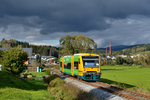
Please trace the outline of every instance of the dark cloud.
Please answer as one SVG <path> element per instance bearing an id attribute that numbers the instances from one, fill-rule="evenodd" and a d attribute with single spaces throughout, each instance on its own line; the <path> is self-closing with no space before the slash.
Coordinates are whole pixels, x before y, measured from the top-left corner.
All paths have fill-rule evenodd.
<path id="1" fill-rule="evenodd" d="M 22 35 L 27 38 L 38 39 L 43 39 L 48 37 L 46 36 L 50 36 L 52 40 L 53 39 L 56 38 L 55 34 L 58 33 L 63 33 L 59 36 L 63 36 L 66 34 L 74 32 L 83 34 L 84 35 L 92 37 L 98 41 L 105 41 L 114 40 L 114 44 L 118 44 L 118 41 L 122 41 L 121 38 L 125 35 L 123 34 L 128 34 L 131 38 L 132 37 L 136 36 L 133 33 L 136 33 L 133 30 L 138 23 L 129 27 L 129 24 L 121 24 L 124 22 L 128 22 L 129 19 L 133 19 L 129 16 L 139 16 L 136 20 L 140 20 L 141 16 L 145 16 L 148 19 L 150 15 L 150 1 L 148 0 L 0 0 L 0 31 L 4 34 L 3 37 L 6 36 L 6 37 L 15 36 L 16 33 L 20 32 L 20 35 L 17 36 L 21 38 Z M 126 33 L 122 30 L 124 29 L 127 28 Z M 133 35 L 130 36 L 128 33 L 133 34 Z M 129 38 L 132 40 L 130 43 L 135 39 Z M 16 25 L 16 29 L 12 29 L 15 27 Z M 35 36 L 36 33 L 39 36 Z M 129 39 L 125 40 L 124 38 L 124 41 L 127 41 Z M 12 35 L 8 36 L 10 35 L 8 34 L 14 34 Z M 94 32 L 96 32 L 95 34 L 94 36 Z M 114 26 L 119 25 L 116 27 Z M 145 29 L 144 27 L 141 28 Z"/>
<path id="2" fill-rule="evenodd" d="M 93 0 L 95 1 L 87 0 L 62 0 L 64 1 L 58 0 L 43 0 L 45 1 L 39 0 L 1 0 L 0 3 L 0 12 L 1 18 L 7 16 L 17 16 L 23 18 L 16 20 L 16 19 L 9 21 L 9 23 L 17 23 L 17 21 L 23 20 L 27 18 L 25 17 L 37 16 L 40 18 L 37 20 L 33 23 L 33 26 L 37 27 L 37 24 L 44 25 L 40 27 L 42 27 L 41 34 L 48 34 L 54 32 L 87 32 L 93 30 L 103 30 L 110 27 L 110 25 L 104 21 L 105 17 L 116 18 L 124 18 L 130 15 L 135 14 L 141 14 L 146 16 L 150 14 L 150 1 L 148 0 L 119 0 Z M 25 21 L 26 22 L 22 21 L 19 23 L 27 25 L 31 25 L 31 23 L 25 20 Z M 8 24 L 8 21 L 5 21 L 7 22 L 3 24 Z M 41 22 L 39 20 L 43 20 L 43 22 L 39 23 Z"/>

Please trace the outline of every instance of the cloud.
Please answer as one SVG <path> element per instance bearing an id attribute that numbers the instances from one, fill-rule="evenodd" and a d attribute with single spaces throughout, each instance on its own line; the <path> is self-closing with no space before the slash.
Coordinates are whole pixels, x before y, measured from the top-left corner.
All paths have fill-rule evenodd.
<path id="1" fill-rule="evenodd" d="M 35 45 L 43 45 L 50 46 L 54 46 L 59 47 L 59 43 L 51 43 L 39 42 L 30 42 L 30 44 Z"/>
<path id="2" fill-rule="evenodd" d="M 150 42 L 148 38 L 149 36 L 148 34 L 150 29 L 148 27 L 150 24 L 149 18 L 150 16 L 150 1 L 148 0 L 91 0 L 43 0 L 0 0 L 0 38 L 8 38 L 20 39 L 28 41 L 40 41 L 46 39 L 59 40 L 59 38 L 68 34 L 80 34 L 91 37 L 98 43 L 99 47 L 108 45 L 109 41 L 112 41 L 113 45 L 125 44 L 148 43 Z"/>
<path id="3" fill-rule="evenodd" d="M 133 15 L 135 16 L 130 16 L 124 19 L 116 20 L 112 20 L 110 19 L 112 24 L 111 27 L 103 31 L 95 31 L 95 33 L 96 34 L 92 35 L 89 36 L 96 40 L 102 40 L 101 43 L 97 42 L 97 45 L 98 43 L 99 47 L 103 47 L 108 46 L 110 41 L 114 45 L 128 45 L 141 44 L 150 43 L 149 36 L 150 38 L 150 28 L 149 30 L 150 23 L 150 19 L 149 17 L 141 16 L 137 16 Z M 91 33 L 86 33 L 89 34 Z"/>

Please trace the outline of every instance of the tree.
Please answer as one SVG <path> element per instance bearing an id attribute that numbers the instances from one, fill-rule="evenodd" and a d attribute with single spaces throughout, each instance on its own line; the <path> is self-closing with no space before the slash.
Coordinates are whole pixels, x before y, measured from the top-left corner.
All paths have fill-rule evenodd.
<path id="1" fill-rule="evenodd" d="M 26 57 L 28 57 L 27 53 L 22 50 L 23 49 L 17 48 L 10 48 L 12 49 L 5 50 L 3 53 L 2 60 L 3 58 L 2 66 L 3 64 L 3 70 L 4 70 L 15 75 L 17 75 L 21 73 L 26 67 L 24 64 L 24 62 L 28 60 L 28 58 Z"/>
<path id="2" fill-rule="evenodd" d="M 117 57 L 116 60 L 116 64 L 118 65 L 122 65 L 123 63 L 127 63 L 126 62 L 122 57 Z"/>
<path id="3" fill-rule="evenodd" d="M 2 62 L 2 58 L 3 52 L 4 51 L 0 50 L 0 65 Z"/>
<path id="4" fill-rule="evenodd" d="M 67 55 L 72 54 L 70 55 L 77 53 L 85 53 L 93 51 L 91 50 L 96 50 L 97 46 L 97 45 L 94 41 L 94 40 L 88 37 L 81 35 L 68 35 L 63 37 L 58 41 L 60 41 L 61 49 L 61 54 L 63 55 Z"/>
<path id="5" fill-rule="evenodd" d="M 142 57 L 140 57 L 141 68 L 142 67 L 150 67 L 150 54 L 148 54 Z"/>
<path id="6" fill-rule="evenodd" d="M 37 63 L 41 63 L 41 57 L 38 53 L 36 56 L 36 61 Z"/>

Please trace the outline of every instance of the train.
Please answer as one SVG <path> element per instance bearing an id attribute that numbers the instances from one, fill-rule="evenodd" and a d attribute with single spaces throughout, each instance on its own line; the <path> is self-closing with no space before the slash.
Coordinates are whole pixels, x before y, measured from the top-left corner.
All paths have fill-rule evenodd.
<path id="1" fill-rule="evenodd" d="M 75 54 L 71 56 L 64 56 L 60 58 L 60 72 L 64 74 L 70 75 L 74 77 L 76 77 L 83 80 L 88 81 L 100 81 L 101 71 L 100 60 L 100 56 L 98 54 L 82 53 L 77 53 L 79 54 Z"/>

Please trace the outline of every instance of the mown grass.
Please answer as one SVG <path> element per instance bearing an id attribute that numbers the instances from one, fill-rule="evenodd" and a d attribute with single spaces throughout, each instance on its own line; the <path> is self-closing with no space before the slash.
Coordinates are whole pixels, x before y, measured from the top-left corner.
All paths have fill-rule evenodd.
<path id="1" fill-rule="evenodd" d="M 30 72 L 32 75 L 38 77 L 36 78 L 42 77 L 47 74 L 44 72 Z"/>
<path id="2" fill-rule="evenodd" d="M 43 80 L 31 80 L 31 79 L 29 80 L 21 79 L 17 77 L 11 75 L 11 74 L 1 71 L 0 74 L 0 100 L 52 100 L 56 99 L 47 91 L 47 87 L 44 83 Z"/>
<path id="3" fill-rule="evenodd" d="M 139 90 L 141 91 L 150 93 L 150 68 L 142 68 L 139 66 L 102 66 L 101 69 L 102 67 L 102 72 L 101 81 L 104 82 L 111 84 L 113 84 L 121 86 L 125 88 L 127 88 L 133 90 Z"/>

